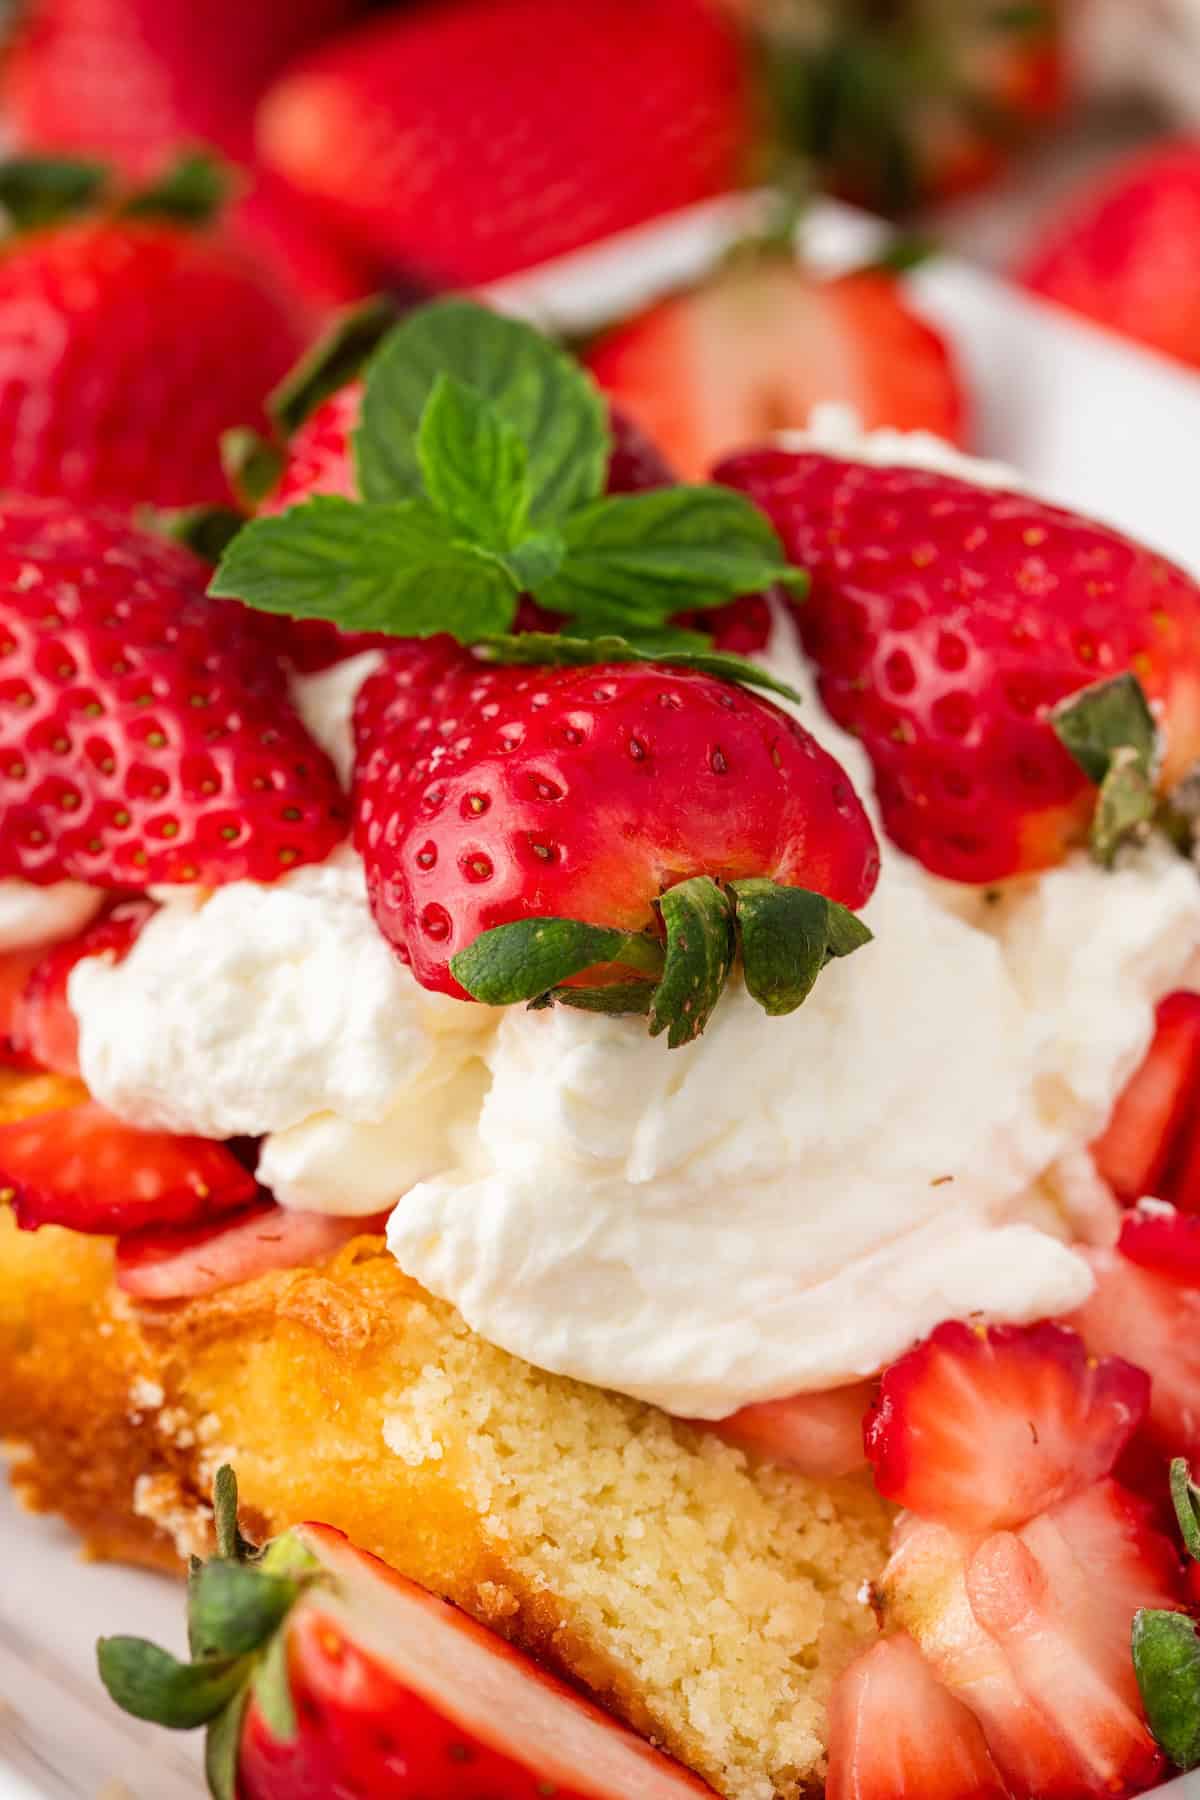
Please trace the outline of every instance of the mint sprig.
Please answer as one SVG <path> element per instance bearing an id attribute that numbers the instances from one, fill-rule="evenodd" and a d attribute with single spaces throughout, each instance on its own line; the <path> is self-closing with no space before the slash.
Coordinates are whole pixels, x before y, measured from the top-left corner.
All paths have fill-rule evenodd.
<path id="1" fill-rule="evenodd" d="M 315 497 L 279 516 L 251 521 L 226 550 L 209 591 L 270 612 L 330 620 L 343 628 L 421 637 L 446 630 L 468 644 L 510 631 L 521 595 L 531 594 L 547 609 L 574 621 L 577 638 L 618 635 L 637 641 L 662 630 L 676 612 L 716 608 L 734 597 L 778 583 L 801 591 L 807 578 L 788 563 L 771 524 L 745 497 L 716 486 L 680 486 L 632 496 L 600 498 L 611 446 L 605 402 L 582 368 L 531 328 L 464 300 L 448 300 L 414 310 L 386 336 L 368 363 L 361 420 L 353 442 L 362 503 Z"/>

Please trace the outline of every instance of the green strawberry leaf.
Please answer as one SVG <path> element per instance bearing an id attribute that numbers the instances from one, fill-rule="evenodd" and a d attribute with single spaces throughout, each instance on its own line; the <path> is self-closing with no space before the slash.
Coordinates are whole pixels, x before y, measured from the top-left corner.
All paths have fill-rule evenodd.
<path id="1" fill-rule="evenodd" d="M 191 1729 L 209 1722 L 227 1705 L 246 1677 L 245 1659 L 239 1656 L 216 1657 L 185 1664 L 157 1646 L 139 1638 L 117 1636 L 100 1639 L 96 1647 L 100 1678 L 113 1701 L 131 1715 L 174 1729 Z"/>
<path id="2" fill-rule="evenodd" d="M 1193 1560 L 1200 1561 L 1200 1488 L 1192 1479 L 1189 1464 L 1185 1458 L 1174 1458 L 1170 1466 L 1170 1489 L 1175 1512 L 1186 1550 Z"/>
<path id="3" fill-rule="evenodd" d="M 1154 783 L 1158 754 L 1158 729 L 1141 683 L 1129 673 L 1092 685 L 1054 708 L 1050 719 L 1057 736 L 1085 774 L 1100 790 L 1090 838 L 1094 858 L 1104 866 L 1111 866 L 1121 845 L 1151 824 L 1157 807 Z"/>
<path id="4" fill-rule="evenodd" d="M 240 1739 L 250 1692 L 248 1683 L 243 1685 L 226 1706 L 209 1724 L 205 1744 L 205 1775 L 212 1800 L 237 1800 Z"/>
<path id="5" fill-rule="evenodd" d="M 736 655 L 713 651 L 702 634 L 682 631 L 663 631 L 634 639 L 607 633 L 590 638 L 540 633 L 494 635 L 480 640 L 481 647 L 497 662 L 538 666 L 586 666 L 598 663 L 654 663 L 695 670 L 728 681 L 759 688 L 798 703 L 799 693 L 763 668 Z"/>
<path id="6" fill-rule="evenodd" d="M 257 1666 L 252 1679 L 252 1690 L 260 1713 L 275 1743 L 291 1743 L 297 1735 L 297 1723 L 289 1676 L 287 1635 L 278 1631 L 270 1640 L 265 1654 Z"/>
<path id="7" fill-rule="evenodd" d="M 667 947 L 663 973 L 652 1000 L 649 1019 L 651 1036 L 667 1030 L 669 1047 L 676 1049 L 702 1034 L 728 978 L 734 955 L 733 914 L 728 898 L 714 880 L 703 876 L 680 882 L 663 893 L 658 903 L 666 932 Z"/>
<path id="8" fill-rule="evenodd" d="M 135 523 L 143 530 L 184 546 L 209 563 L 216 564 L 230 543 L 246 523 L 244 516 L 230 508 L 213 505 L 199 505 L 183 508 L 165 509 L 143 504 L 135 509 Z"/>
<path id="9" fill-rule="evenodd" d="M 235 427 L 223 433 L 220 440 L 221 463 L 227 482 L 240 504 L 248 511 L 254 510 L 275 488 L 283 471 L 286 456 L 281 448 L 249 428 Z"/>
<path id="10" fill-rule="evenodd" d="M 873 939 L 870 930 L 848 909 L 818 893 L 764 879 L 747 879 L 731 883 L 747 990 L 771 1017 L 795 1011 L 806 999 L 823 968 L 832 959 L 846 956 Z"/>
<path id="11" fill-rule="evenodd" d="M 286 442 L 326 399 L 361 373 L 367 360 L 397 323 L 401 312 L 393 298 L 381 293 L 343 311 L 267 398 L 267 413 L 281 439 Z"/>
<path id="12" fill-rule="evenodd" d="M 566 518 L 561 527 L 567 553 L 554 578 L 534 589 L 537 599 L 550 609 L 571 616 L 585 634 L 658 628 L 681 610 L 716 607 L 735 597 L 780 583 L 798 592 L 807 588 L 807 575 L 789 564 L 769 520 L 743 496 L 716 485 L 675 487 L 599 500 Z"/>
<path id="13" fill-rule="evenodd" d="M 555 990 L 546 999 L 546 1003 L 566 1005 L 574 1009 L 612 1015 L 639 1014 L 644 1015 L 649 1012 L 654 993 L 654 986 L 649 980 L 633 983 L 618 983 L 594 988 L 562 987 Z M 530 1002 L 536 1006 L 542 1002 Z"/>
<path id="14" fill-rule="evenodd" d="M 448 631 L 466 643 L 509 629 L 516 609 L 517 590 L 501 564 L 456 537 L 448 520 L 422 500 L 365 508 L 338 496 L 317 496 L 279 515 L 250 521 L 227 548 L 208 590 L 212 595 L 237 599 L 266 612 L 332 620 L 346 630 L 379 630 L 420 637 Z"/>
<path id="15" fill-rule="evenodd" d="M 233 185 L 230 169 L 217 158 L 205 151 L 184 152 L 156 181 L 126 197 L 117 210 L 120 217 L 162 219 L 181 224 L 203 226 L 209 224 L 228 200 Z"/>
<path id="16" fill-rule="evenodd" d="M 423 411 L 417 435 L 417 455 L 426 492 L 431 502 L 469 541 L 495 551 L 507 551 L 522 543 L 531 495 L 526 447 L 522 436 L 494 404 L 474 388 L 444 373 L 439 374 Z"/>
<path id="17" fill-rule="evenodd" d="M 449 299 L 418 308 L 390 333 L 374 356 L 369 369 L 361 422 L 353 440 L 360 490 L 367 501 L 386 503 L 415 498 L 426 492 L 417 451 L 418 425 L 439 375 L 450 375 L 485 396 L 524 442 L 528 454 L 529 518 L 536 525 L 554 524 L 602 491 L 610 445 L 605 403 L 597 388 L 571 357 L 528 326 L 461 299 Z"/>
<path id="18" fill-rule="evenodd" d="M 190 1633 L 201 1655 L 240 1656 L 263 1647 L 292 1608 L 300 1592 L 300 1583 L 264 1572 L 261 1564 L 218 1557 L 205 1563 L 190 1585 Z"/>
<path id="19" fill-rule="evenodd" d="M 8 232 L 23 232 L 54 224 L 93 208 L 103 199 L 108 185 L 110 172 L 103 163 L 79 159 L 35 156 L 16 156 L 0 161 L 0 208 L 6 216 Z"/>
<path id="20" fill-rule="evenodd" d="M 451 973 L 473 998 L 486 1004 L 503 1005 L 538 999 L 572 977 L 594 967 L 615 962 L 657 975 L 662 966 L 662 950 L 653 937 L 592 925 L 568 918 L 545 917 L 518 920 L 485 932 L 451 959 Z"/>
<path id="21" fill-rule="evenodd" d="M 1132 1630 L 1133 1665 L 1151 1733 L 1168 1758 L 1183 1771 L 1200 1766 L 1200 1643 L 1195 1622 L 1184 1613 L 1141 1608 L 1135 1615 Z"/>

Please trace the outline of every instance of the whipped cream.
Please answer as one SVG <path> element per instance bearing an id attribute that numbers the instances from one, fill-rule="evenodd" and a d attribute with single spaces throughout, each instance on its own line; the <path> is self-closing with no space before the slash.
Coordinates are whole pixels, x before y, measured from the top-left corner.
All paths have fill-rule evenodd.
<path id="1" fill-rule="evenodd" d="M 304 726 L 310 735 L 329 756 L 344 788 L 350 788 L 353 763 L 352 713 L 357 693 L 367 678 L 377 670 L 382 660 L 382 653 L 378 649 L 365 651 L 313 674 L 293 674 L 290 682 L 291 698 Z"/>
<path id="2" fill-rule="evenodd" d="M 104 891 L 73 881 L 39 885 L 17 878 L 2 878 L 0 882 L 0 952 L 31 948 L 73 936 L 83 928 L 97 912 L 105 899 Z"/>
<path id="3" fill-rule="evenodd" d="M 192 889 L 177 893 L 150 919 L 123 962 L 91 957 L 78 964 L 70 977 L 69 1002 L 80 1024 L 80 1070 L 93 1095 L 111 1110 L 141 1126 L 218 1137 L 284 1132 L 321 1113 L 364 1125 L 380 1125 L 414 1084 L 448 1078 L 470 1058 L 473 1037 L 490 1023 L 488 1011 L 424 991 L 396 958 L 370 918 L 361 863 L 347 847 L 323 864 L 300 868 L 270 886 L 241 880 L 210 892 Z M 337 1201 L 344 1183 L 333 1170 L 330 1210 L 357 1210 Z"/>

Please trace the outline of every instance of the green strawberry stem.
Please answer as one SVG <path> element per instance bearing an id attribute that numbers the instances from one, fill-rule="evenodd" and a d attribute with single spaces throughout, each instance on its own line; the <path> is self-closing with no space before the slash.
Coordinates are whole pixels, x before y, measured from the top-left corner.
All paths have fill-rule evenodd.
<path id="1" fill-rule="evenodd" d="M 42 229 L 88 213 L 106 211 L 115 217 L 166 220 L 188 226 L 209 225 L 228 199 L 232 179 L 224 163 L 207 152 L 183 152 L 157 179 L 145 186 L 122 192 L 114 182 L 112 169 L 102 162 L 63 157 L 19 156 L 0 161 L 0 202 L 11 234 Z"/>
<path id="2" fill-rule="evenodd" d="M 537 1008 L 557 1003 L 595 1011 L 648 1014 L 651 1034 L 666 1032 L 672 1049 L 689 1042 L 704 1031 L 740 952 L 747 989 L 768 1014 L 777 1016 L 801 1006 L 826 962 L 849 954 L 871 940 L 870 930 L 848 909 L 822 895 L 762 879 L 742 880 L 726 885 L 701 875 L 669 887 L 657 902 L 663 937 L 595 926 L 562 917 L 519 920 L 487 931 L 451 959 L 452 974 L 474 999 L 497 1006 L 525 1002 Z M 578 976 L 614 966 L 643 971 L 644 980 L 578 985 Z"/>
<path id="3" fill-rule="evenodd" d="M 1146 832 L 1159 810 L 1154 784 L 1159 754 L 1159 736 L 1156 722 L 1142 686 L 1134 675 L 1127 673 L 1085 688 L 1053 709 L 1050 720 L 1058 738 L 1088 778 L 1100 788 L 1089 841 L 1094 858 L 1103 866 L 1111 867 L 1121 846 Z"/>
<path id="4" fill-rule="evenodd" d="M 1173 1459 L 1170 1468 L 1170 1487 L 1173 1504 L 1185 1548 L 1193 1560 L 1200 1561 L 1200 1487 L 1193 1481 L 1187 1460 L 1181 1457 Z"/>
<path id="5" fill-rule="evenodd" d="M 327 398 L 362 372 L 364 365 L 398 322 L 403 310 L 388 294 L 378 294 L 342 311 L 318 340 L 267 398 L 267 413 L 281 441 L 285 443 Z"/>

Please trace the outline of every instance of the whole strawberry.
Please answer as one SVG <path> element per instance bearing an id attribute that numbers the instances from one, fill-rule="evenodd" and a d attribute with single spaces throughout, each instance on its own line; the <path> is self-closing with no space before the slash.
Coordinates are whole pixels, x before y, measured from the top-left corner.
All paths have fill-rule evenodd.
<path id="1" fill-rule="evenodd" d="M 1200 367 L 1200 140 L 1171 140 L 1122 158 L 1059 205 L 1021 261 L 1018 276 L 1032 290 L 1100 324 L 1191 365 Z"/>
<path id="2" fill-rule="evenodd" d="M 46 221 L 60 164 L 10 164 L 0 171 L 0 195 L 23 207 L 34 228 L 12 235 L 0 250 L 0 488 L 130 506 L 145 502 L 165 506 L 226 501 L 230 495 L 218 455 L 221 431 L 262 415 L 263 398 L 293 362 L 302 342 L 296 308 L 196 214 L 209 202 L 203 164 L 188 161 L 171 182 L 144 196 L 108 201 L 94 178 L 94 206 L 85 188 L 76 198 L 87 211 Z"/>
<path id="3" fill-rule="evenodd" d="M 601 965 L 591 985 L 604 987 L 614 966 L 635 976 L 662 973 L 655 907 L 671 908 L 671 891 L 704 877 L 695 894 L 710 915 L 714 958 L 726 966 L 733 950 L 716 884 L 771 883 L 809 890 L 852 910 L 867 901 L 878 873 L 878 851 L 866 815 L 842 769 L 797 722 L 767 699 L 698 671 L 603 663 L 578 669 L 484 668 L 467 653 L 448 654 L 441 678 L 431 681 L 428 650 L 425 670 L 414 688 L 409 652 L 368 680 L 356 708 L 355 836 L 365 862 L 375 920 L 425 986 L 462 997 L 464 966 L 454 960 L 495 928 L 527 920 L 547 925 L 540 944 L 549 974 L 534 981 L 535 995 Z M 551 941 L 557 924 L 570 960 L 576 922 L 608 932 L 612 945 L 581 933 L 582 969 L 552 968 Z M 480 964 L 471 961 L 467 983 L 481 991 Z"/>
<path id="4" fill-rule="evenodd" d="M 143 1639 L 103 1638 L 98 1645 L 99 1673 L 114 1701 L 135 1716 L 177 1728 L 208 1726 L 206 1771 L 213 1800 L 329 1800 L 333 1795 L 371 1795 L 374 1800 L 540 1800 L 695 1800 L 712 1792 L 705 1784 L 455 1607 L 422 1589 L 326 1524 L 301 1524 L 257 1551 L 237 1529 L 237 1485 L 227 1465 L 218 1472 L 213 1495 L 218 1555 L 194 1567 L 187 1586 L 191 1661 L 185 1665 Z"/>
<path id="5" fill-rule="evenodd" d="M 258 117 L 262 158 L 302 192 L 321 202 L 338 231 L 380 258 L 446 286 L 488 282 L 731 188 L 747 177 L 751 131 L 749 92 L 739 35 L 711 0 L 463 0 L 451 6 L 426 1 L 406 9 L 391 9 L 293 65 L 267 94 Z"/>
<path id="6" fill-rule="evenodd" d="M 261 624 L 241 608 L 211 600 L 204 593 L 207 569 L 184 549 L 131 529 L 118 516 L 79 511 L 66 501 L 12 496 L 0 502 L 0 872 L 43 883 L 70 877 L 106 888 L 183 882 L 213 885 L 240 878 L 270 881 L 297 863 L 322 859 L 344 834 L 343 806 L 334 771 L 292 711 L 283 666 L 265 651 Z"/>
<path id="7" fill-rule="evenodd" d="M 1041 502 L 926 471 L 875 467 L 819 455 L 767 450 L 730 458 L 718 476 L 756 500 L 773 520 L 789 553 L 812 577 L 812 590 L 798 617 L 806 648 L 819 667 L 822 698 L 837 722 L 860 738 L 871 758 L 885 827 L 892 839 L 938 874 L 977 884 L 1048 866 L 1085 838 L 1097 814 L 1096 768 L 1085 768 L 1050 716 L 1061 703 L 1115 677 L 1135 677 L 1153 706 L 1163 742 L 1162 767 L 1144 771 L 1169 787 L 1200 755 L 1200 589 L 1182 570 L 1114 531 Z"/>

